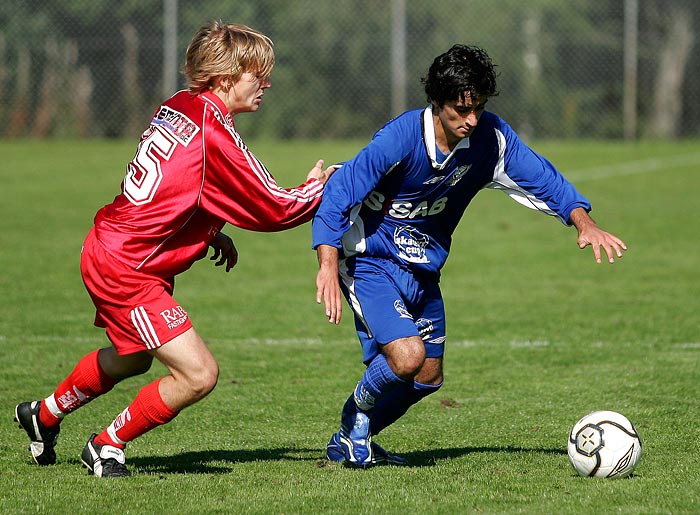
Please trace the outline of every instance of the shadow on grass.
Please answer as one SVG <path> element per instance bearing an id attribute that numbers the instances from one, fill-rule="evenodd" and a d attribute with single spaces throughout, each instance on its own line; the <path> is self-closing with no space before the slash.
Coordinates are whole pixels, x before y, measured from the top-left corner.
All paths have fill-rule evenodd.
<path id="1" fill-rule="evenodd" d="M 144 472 L 151 473 L 223 474 L 231 472 L 233 465 L 237 463 L 261 461 L 318 461 L 322 457 L 318 449 L 281 448 L 273 449 L 231 450 L 190 451 L 170 456 L 128 457 L 128 467 Z M 310 456 L 302 456 L 306 454 Z"/>
<path id="2" fill-rule="evenodd" d="M 128 459 L 128 464 L 132 470 L 144 473 L 193 474 L 229 474 L 236 463 L 263 461 L 303 461 L 316 462 L 318 466 L 335 465 L 327 461 L 323 450 L 303 448 L 277 448 L 273 449 L 192 451 L 172 456 L 133 457 Z M 470 454 L 487 453 L 528 453 L 566 455 L 566 451 L 559 449 L 542 449 L 506 446 L 502 447 L 467 447 L 436 449 L 417 451 L 402 454 L 409 462 L 411 467 L 433 467 L 441 460 L 457 458 Z"/>
<path id="3" fill-rule="evenodd" d="M 502 446 L 500 447 L 466 447 L 435 449 L 419 451 L 414 451 L 401 454 L 401 456 L 407 459 L 411 466 L 418 467 L 433 466 L 439 461 L 447 459 L 452 459 L 471 454 L 488 453 L 525 453 L 563 455 L 567 454 L 566 449 L 553 449 L 529 448 L 514 446 Z"/>

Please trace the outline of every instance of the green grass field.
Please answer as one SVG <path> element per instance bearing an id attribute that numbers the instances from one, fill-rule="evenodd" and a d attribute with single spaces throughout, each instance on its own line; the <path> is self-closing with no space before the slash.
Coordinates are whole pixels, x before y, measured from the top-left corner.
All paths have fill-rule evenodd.
<path id="1" fill-rule="evenodd" d="M 31 463 L 26 436 L 11 420 L 16 402 L 47 396 L 83 354 L 107 343 L 101 330 L 92 327 L 93 309 L 77 270 L 81 243 L 96 210 L 116 195 L 126 161 L 133 156 L 134 142 L 5 142 L 0 142 L 2 194 L 0 222 L 0 514 L 53 514 L 394 514 L 532 513 L 537 514 L 700 514 L 700 380 L 698 198 L 700 187 L 700 146 L 699 142 L 633 144 L 592 142 L 535 144 L 592 200 L 594 219 L 626 241 L 630 251 L 613 265 L 595 265 L 590 249 L 578 250 L 574 230 L 517 205 L 499 192 L 483 191 L 466 213 L 442 278 L 448 321 L 444 387 L 376 438 L 381 445 L 410 459 L 412 467 L 351 470 L 325 461 L 323 448 L 338 424 L 340 408 L 361 374 L 360 352 L 348 313 L 340 327 L 328 325 L 314 300 L 316 264 L 308 225 L 285 233 L 255 234 L 227 227 L 240 252 L 240 264 L 228 275 L 205 259 L 179 278 L 175 293 L 220 362 L 220 382 L 212 394 L 168 424 L 131 443 L 126 453 L 134 476 L 127 480 L 101 480 L 87 476 L 78 458 L 88 436 L 110 423 L 142 386 L 165 373 L 158 363 L 146 375 L 126 381 L 63 421 L 56 466 L 41 469 Z M 643 438 L 644 456 L 633 477 L 618 481 L 577 478 L 566 457 L 567 432 L 580 416 L 597 409 L 621 411 L 635 423 Z M 250 143 L 283 186 L 298 185 L 318 157 L 333 161 L 349 158 L 359 147 L 360 142 L 277 143 Z"/>

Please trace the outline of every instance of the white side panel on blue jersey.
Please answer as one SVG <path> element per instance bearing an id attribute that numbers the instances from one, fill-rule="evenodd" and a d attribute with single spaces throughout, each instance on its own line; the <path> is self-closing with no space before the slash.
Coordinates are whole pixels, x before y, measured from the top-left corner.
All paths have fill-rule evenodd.
<path id="1" fill-rule="evenodd" d="M 342 239 L 343 251 L 346 257 L 364 253 L 366 249 L 365 233 L 364 228 L 364 223 L 359 214 L 362 204 L 355 205 L 349 214 L 350 224 L 350 229 L 343 235 Z"/>
<path id="2" fill-rule="evenodd" d="M 495 129 L 497 139 L 499 148 L 499 155 L 494 174 L 494 180 L 485 187 L 503 191 L 512 199 L 518 203 L 528 208 L 539 211 L 557 218 L 566 225 L 566 221 L 553 210 L 544 202 L 538 199 L 532 194 L 521 187 L 506 174 L 505 167 L 506 140 L 501 130 Z"/>
<path id="3" fill-rule="evenodd" d="M 355 278 L 349 275 L 348 267 L 345 259 L 341 259 L 339 262 L 339 275 L 348 291 L 347 299 L 357 317 L 363 324 L 369 337 L 373 337 L 372 333 L 369 328 L 364 316 L 363 311 L 355 291 Z"/>

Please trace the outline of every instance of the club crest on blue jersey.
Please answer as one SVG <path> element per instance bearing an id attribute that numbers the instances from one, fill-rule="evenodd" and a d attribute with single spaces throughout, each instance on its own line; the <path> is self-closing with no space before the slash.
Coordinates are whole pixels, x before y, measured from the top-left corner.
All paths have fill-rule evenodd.
<path id="1" fill-rule="evenodd" d="M 394 234 L 394 242 L 398 248 L 397 256 L 405 261 L 413 263 L 429 263 L 426 253 L 426 249 L 429 243 L 430 238 L 413 227 L 409 226 L 402 226 L 395 229 Z"/>

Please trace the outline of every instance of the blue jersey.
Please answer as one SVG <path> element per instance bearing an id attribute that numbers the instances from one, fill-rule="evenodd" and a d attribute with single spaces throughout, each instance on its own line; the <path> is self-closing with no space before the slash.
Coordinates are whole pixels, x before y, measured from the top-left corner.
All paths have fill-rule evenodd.
<path id="1" fill-rule="evenodd" d="M 484 112 L 471 136 L 462 140 L 448 156 L 437 149 L 431 106 L 425 109 L 411 110 L 388 122 L 360 152 L 333 174 L 326 185 L 322 201 L 313 221 L 313 248 L 324 243 L 339 248 L 344 257 L 361 254 L 394 260 L 417 272 L 439 273 L 449 254 L 453 232 L 473 197 L 483 188 L 500 189 L 522 205 L 558 218 L 567 225 L 571 211 L 578 206 L 590 211 L 590 203 L 563 176 L 550 162 L 530 149 L 504 120 L 490 112 Z"/>

